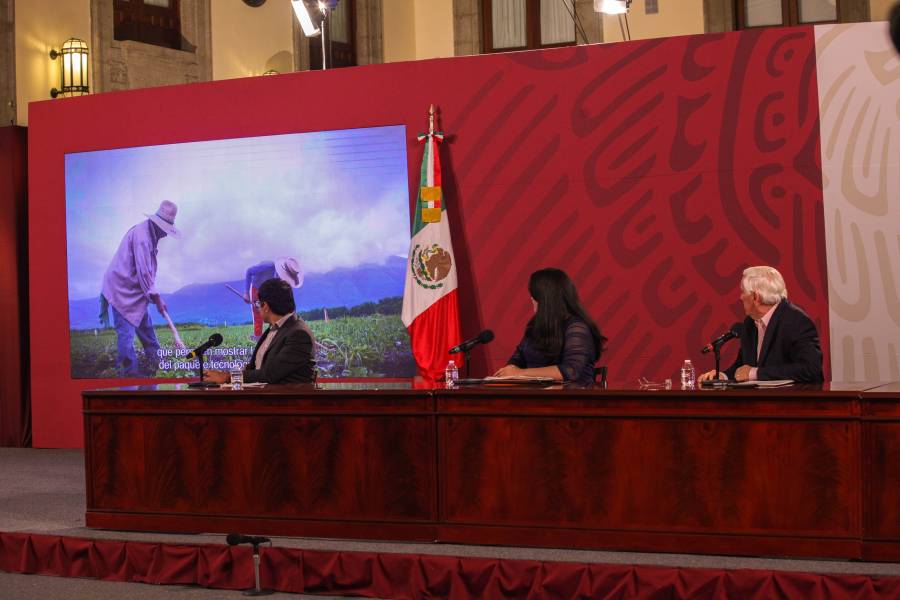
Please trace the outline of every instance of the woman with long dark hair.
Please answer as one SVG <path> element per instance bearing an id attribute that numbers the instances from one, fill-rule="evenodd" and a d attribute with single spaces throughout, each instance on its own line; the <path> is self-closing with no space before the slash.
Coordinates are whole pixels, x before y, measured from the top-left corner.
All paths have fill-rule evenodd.
<path id="1" fill-rule="evenodd" d="M 532 273 L 528 286 L 534 308 L 534 315 L 527 324 L 524 336 L 506 365 L 496 372 L 494 376 L 505 376 L 520 375 L 538 377 L 549 377 L 557 380 L 587 385 L 593 381 L 593 369 L 603 350 L 606 339 L 581 304 L 574 284 L 563 270 L 552 268 L 546 268 Z"/>

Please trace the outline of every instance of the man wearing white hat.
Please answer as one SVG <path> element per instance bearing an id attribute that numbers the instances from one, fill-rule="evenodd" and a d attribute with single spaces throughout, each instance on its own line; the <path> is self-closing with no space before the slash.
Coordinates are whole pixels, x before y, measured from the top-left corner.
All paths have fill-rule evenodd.
<path id="1" fill-rule="evenodd" d="M 280 257 L 272 261 L 263 261 L 246 269 L 245 277 L 244 301 L 250 304 L 254 328 L 252 337 L 253 341 L 258 340 L 262 333 L 262 328 L 264 321 L 257 305 L 259 287 L 264 281 L 274 278 L 278 278 L 287 283 L 294 289 L 301 287 L 304 280 L 304 276 L 298 260 L 293 257 Z"/>
<path id="2" fill-rule="evenodd" d="M 106 302 L 112 309 L 117 337 L 117 366 L 122 376 L 127 377 L 154 375 L 158 367 L 158 357 L 159 344 L 149 312 L 149 303 L 153 302 L 161 313 L 165 313 L 166 305 L 155 286 L 157 270 L 157 248 L 160 239 L 167 236 L 177 238 L 181 235 L 174 225 L 178 207 L 170 200 L 164 200 L 155 214 L 147 214 L 148 219 L 132 227 L 124 236 L 104 275 L 101 300 L 104 304 L 101 315 L 106 315 Z M 134 347 L 135 334 L 141 342 L 150 365 L 142 370 L 139 366 Z"/>

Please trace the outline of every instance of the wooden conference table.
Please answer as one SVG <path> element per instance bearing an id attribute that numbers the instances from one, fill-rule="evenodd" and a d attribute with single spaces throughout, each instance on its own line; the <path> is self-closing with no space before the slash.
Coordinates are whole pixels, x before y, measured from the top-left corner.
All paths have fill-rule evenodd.
<path id="1" fill-rule="evenodd" d="M 510 387 L 416 388 L 411 382 L 282 386 L 240 390 L 192 390 L 175 384 L 98 390 L 83 393 L 88 527 L 128 530 L 259 534 L 747 555 L 827 557 L 900 561 L 900 383 L 835 383 L 762 390 L 647 391 L 625 386 L 586 390 Z"/>

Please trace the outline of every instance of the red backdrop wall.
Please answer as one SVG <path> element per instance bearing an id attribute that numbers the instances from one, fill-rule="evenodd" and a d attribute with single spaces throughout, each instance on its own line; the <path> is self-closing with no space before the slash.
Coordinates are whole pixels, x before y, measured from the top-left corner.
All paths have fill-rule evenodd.
<path id="1" fill-rule="evenodd" d="M 498 339 L 475 354 L 475 371 L 481 374 L 505 363 L 532 310 L 525 284 L 531 271 L 546 266 L 562 266 L 572 277 L 610 342 L 602 362 L 609 365 L 611 380 L 674 377 L 683 358 L 693 358 L 702 370 L 712 366 L 698 348 L 741 316 L 737 287 L 743 267 L 769 263 L 784 272 L 791 298 L 817 321 L 827 361 L 828 334 L 825 257 L 813 28 L 802 27 L 383 65 L 113 93 L 31 105 L 29 134 L 31 314 L 34 444 L 41 447 L 81 445 L 80 390 L 118 383 L 69 379 L 63 155 L 67 152 L 236 137 L 393 124 L 407 125 L 410 189 L 413 199 L 421 151 L 414 136 L 425 127 L 427 105 L 437 103 L 448 142 L 443 145 L 442 161 L 459 274 L 464 337 L 492 327 Z"/>

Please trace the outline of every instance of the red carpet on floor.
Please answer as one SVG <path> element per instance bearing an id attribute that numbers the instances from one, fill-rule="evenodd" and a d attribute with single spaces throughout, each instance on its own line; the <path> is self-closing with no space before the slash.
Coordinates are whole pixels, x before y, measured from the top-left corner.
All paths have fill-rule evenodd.
<path id="1" fill-rule="evenodd" d="M 758 570 L 727 570 L 572 563 L 385 553 L 311 551 L 293 548 L 265 547 L 261 553 L 261 575 L 263 586 L 286 592 L 402 599 L 437 598 L 467 599 L 472 598 L 660 598 L 761 599 L 765 598 L 840 599 L 900 598 L 900 578 L 857 575 L 826 575 Z M 94 578 L 103 580 L 173 585 L 194 585 L 222 589 L 242 589 L 252 587 L 252 560 L 249 546 L 191 545 L 88 539 L 35 534 L 0 532 L 0 570 L 15 573 Z"/>

